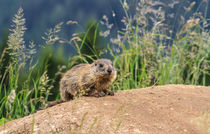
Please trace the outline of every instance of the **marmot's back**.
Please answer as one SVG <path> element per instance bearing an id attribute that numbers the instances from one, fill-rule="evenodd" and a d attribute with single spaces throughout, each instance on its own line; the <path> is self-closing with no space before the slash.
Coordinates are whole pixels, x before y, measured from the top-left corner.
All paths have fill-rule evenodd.
<path id="1" fill-rule="evenodd" d="M 101 59 L 97 60 L 91 64 L 80 64 L 75 66 L 65 73 L 63 77 L 60 82 L 60 92 L 61 98 L 63 101 L 67 101 L 79 96 L 83 95 L 94 96 L 99 97 L 107 95 L 114 95 L 114 93 L 109 90 L 108 89 L 109 85 L 115 80 L 116 76 L 116 72 L 113 66 L 111 61 L 107 59 Z"/>

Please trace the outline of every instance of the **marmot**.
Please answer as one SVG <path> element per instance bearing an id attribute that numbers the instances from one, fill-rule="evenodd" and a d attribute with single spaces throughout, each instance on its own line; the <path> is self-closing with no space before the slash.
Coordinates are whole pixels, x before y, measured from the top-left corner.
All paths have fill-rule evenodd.
<path id="1" fill-rule="evenodd" d="M 112 82 L 116 79 L 117 73 L 111 61 L 107 59 L 99 59 L 90 64 L 80 64 L 73 67 L 63 75 L 62 79 L 60 81 L 60 92 L 61 100 L 49 102 L 47 106 L 45 107 L 50 107 L 63 102 L 68 101 L 80 96 L 90 96 L 101 97 L 107 95 L 114 95 L 114 92 L 113 92 L 107 88 L 112 84 Z"/>
<path id="2" fill-rule="evenodd" d="M 61 100 L 64 101 L 68 101 L 74 99 L 74 97 L 85 96 L 90 96 L 101 97 L 107 95 L 115 95 L 113 94 L 115 93 L 108 89 L 108 88 L 112 82 L 116 79 L 117 73 L 114 67 L 113 66 L 112 61 L 107 59 L 99 59 L 90 64 L 80 64 L 75 66 L 65 73 L 60 82 L 60 92 Z"/>

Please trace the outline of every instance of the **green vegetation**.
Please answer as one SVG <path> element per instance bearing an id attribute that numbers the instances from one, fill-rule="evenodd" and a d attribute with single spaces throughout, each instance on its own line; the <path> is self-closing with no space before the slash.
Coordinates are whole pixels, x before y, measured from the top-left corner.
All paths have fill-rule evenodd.
<path id="1" fill-rule="evenodd" d="M 145 87 L 154 85 L 177 84 L 210 85 L 210 34 L 207 28 L 207 21 L 199 14 L 195 14 L 181 26 L 179 31 L 176 33 L 176 37 L 172 38 L 171 32 L 165 22 L 164 12 L 159 8 L 153 8 L 153 5 L 147 1 L 140 1 L 139 7 L 134 15 L 129 14 L 129 6 L 126 1 L 122 2 L 126 16 L 122 21 L 125 27 L 123 30 L 119 31 L 116 38 L 111 38 L 110 41 L 113 44 L 108 44 L 106 48 L 102 50 L 97 45 L 99 42 L 99 35 L 107 37 L 113 25 L 108 23 L 108 18 L 104 15 L 102 22 L 108 29 L 104 32 L 99 32 L 99 23 L 94 23 L 88 26 L 87 32 L 83 34 L 75 34 L 71 41 L 67 41 L 58 36 L 63 23 L 60 23 L 48 31 L 43 38 L 45 41 L 45 45 L 41 46 L 43 49 L 43 53 L 38 61 L 34 63 L 33 59 L 36 52 L 34 42 L 30 42 L 27 48 L 23 37 L 26 29 L 25 25 L 25 21 L 21 7 L 13 19 L 13 24 L 8 37 L 7 45 L 1 50 L 0 61 L 0 118 L 1 124 L 10 120 L 22 117 L 33 113 L 41 107 L 44 107 L 49 100 L 59 99 L 58 91 L 58 82 L 62 73 L 66 68 L 66 64 L 62 48 L 58 48 L 54 54 L 51 46 L 55 43 L 66 43 L 74 46 L 78 54 L 68 59 L 68 69 L 74 65 L 83 62 L 87 63 L 91 62 L 95 59 L 100 58 L 107 53 L 111 54 L 114 64 L 118 71 L 118 75 L 117 79 L 113 84 L 111 89 L 116 90 L 120 90 Z"/>
<path id="2" fill-rule="evenodd" d="M 110 40 L 117 45 L 111 49 L 109 45 L 108 47 L 114 59 L 115 66 L 119 69 L 118 78 L 113 87 L 113 89 L 119 90 L 145 87 L 154 85 L 175 84 L 210 85 L 210 36 L 209 32 L 206 28 L 208 24 L 203 17 L 196 13 L 183 25 L 178 33 L 176 33 L 176 38 L 174 39 L 167 33 L 169 29 L 163 22 L 165 21 L 164 12 L 160 8 L 158 9 L 152 8 L 149 3 L 141 1 L 142 7 L 138 9 L 136 15 L 132 16 L 126 16 L 123 21 L 126 27 L 123 31 L 119 31 L 116 39 Z M 129 9 L 128 5 L 124 2 L 125 11 L 127 15 L 129 15 L 128 11 Z M 149 23 L 149 19 L 153 16 L 153 24 Z M 145 13 L 145 8 L 149 11 Z M 173 42 L 169 46 L 169 42 Z M 144 19 L 148 17 L 148 20 Z M 119 53 L 116 51 L 122 51 Z"/>

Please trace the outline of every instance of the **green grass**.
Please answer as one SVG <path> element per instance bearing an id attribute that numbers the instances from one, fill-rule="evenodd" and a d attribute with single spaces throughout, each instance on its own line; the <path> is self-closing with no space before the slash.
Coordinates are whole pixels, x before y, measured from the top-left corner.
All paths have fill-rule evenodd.
<path id="1" fill-rule="evenodd" d="M 117 81 L 113 84 L 113 89 L 118 90 L 137 88 L 145 87 L 154 85 L 175 84 L 209 85 L 210 85 L 210 33 L 205 27 L 206 20 L 195 13 L 190 19 L 185 21 L 185 23 L 177 34 L 176 38 L 172 38 L 167 32 L 168 29 L 163 22 L 165 21 L 164 17 L 161 10 L 152 8 L 148 3 L 141 2 L 141 4 L 153 11 L 148 14 L 142 14 L 140 13 L 145 12 L 144 8 L 139 8 L 139 16 L 135 16 L 129 15 L 128 6 L 124 11 L 126 12 L 126 16 L 124 19 L 125 27 L 126 27 L 123 31 L 119 31 L 118 38 L 113 42 L 117 45 L 113 46 L 109 45 L 108 48 L 112 55 L 114 59 L 115 66 L 118 70 L 118 77 Z M 155 20 L 152 25 L 142 19 L 143 18 L 150 18 L 153 14 Z M 126 1 L 121 4 L 127 6 Z M 172 41 L 171 45 L 167 45 L 170 41 Z M 116 49 L 120 50 L 120 52 L 116 52 Z"/>
<path id="2" fill-rule="evenodd" d="M 141 14 L 142 10 L 138 10 L 134 16 L 129 13 L 129 6 L 125 0 L 122 4 L 126 17 L 122 19 L 126 28 L 118 32 L 117 38 L 111 38 L 110 44 L 101 52 L 97 46 L 97 41 L 99 34 L 99 23 L 95 23 L 89 27 L 84 34 L 75 35 L 71 41 L 66 41 L 58 36 L 63 23 L 60 23 L 53 28 L 49 30 L 43 38 L 46 44 L 42 47 L 48 47 L 52 45 L 56 42 L 64 42 L 74 46 L 75 50 L 77 51 L 77 55 L 69 58 L 68 69 L 74 65 L 82 62 L 89 63 L 95 59 L 103 57 L 103 53 L 108 52 L 111 54 L 114 65 L 118 72 L 118 76 L 115 82 L 112 84 L 111 89 L 116 90 L 121 90 L 146 87 L 155 85 L 174 84 L 184 84 L 201 85 L 210 86 L 210 33 L 205 27 L 206 20 L 198 16 L 194 15 L 182 25 L 175 38 L 172 38 L 167 32 L 167 27 L 164 23 L 164 17 L 159 9 L 155 9 L 147 3 L 143 3 L 147 9 L 151 9 L 152 13 L 145 14 Z M 27 48 L 24 41 L 25 25 L 25 20 L 23 16 L 23 10 L 20 8 L 12 20 L 14 24 L 10 32 L 6 48 L 2 51 L 0 59 L 0 69 L 5 71 L 0 71 L 0 125 L 10 120 L 16 119 L 33 113 L 41 107 L 44 107 L 48 101 L 53 89 L 58 90 L 55 83 L 58 74 L 62 72 L 63 66 L 58 70 L 55 75 L 49 76 L 49 58 L 44 59 L 40 66 L 39 60 L 34 63 L 33 57 L 36 52 L 33 42 L 29 43 L 31 47 Z M 147 20 L 149 14 L 156 20 L 151 26 Z M 111 24 L 108 23 L 108 19 L 104 16 L 105 24 L 111 31 Z M 50 100 L 60 99 L 56 96 Z M 92 53 L 86 53 L 87 50 Z M 119 123 L 116 129 L 121 125 Z M 63 60 L 58 58 L 57 60 Z"/>
<path id="3" fill-rule="evenodd" d="M 40 107 L 45 105 L 48 99 L 50 91 L 52 88 L 52 80 L 50 80 L 47 74 L 47 68 L 45 68 L 45 71 L 39 75 L 40 74 L 35 74 L 39 77 L 31 77 L 35 70 L 34 68 L 36 64 L 32 66 L 32 57 L 34 53 L 34 46 L 32 42 L 28 48 L 25 47 L 25 43 L 23 38 L 25 30 L 26 30 L 25 25 L 25 20 L 23 17 L 23 10 L 20 8 L 17 13 L 13 19 L 14 25 L 10 31 L 8 42 L 8 47 L 4 51 L 10 56 L 9 60 L 6 60 L 4 52 L 1 56 L 1 65 L 7 64 L 7 66 L 1 66 L 5 71 L 1 71 L 0 84 L 0 100 L 1 104 L 0 113 L 1 119 L 6 118 L 6 121 L 22 117 L 34 112 Z M 23 80 L 23 72 L 27 72 L 27 74 Z M 31 63 L 28 66 L 27 63 Z"/>

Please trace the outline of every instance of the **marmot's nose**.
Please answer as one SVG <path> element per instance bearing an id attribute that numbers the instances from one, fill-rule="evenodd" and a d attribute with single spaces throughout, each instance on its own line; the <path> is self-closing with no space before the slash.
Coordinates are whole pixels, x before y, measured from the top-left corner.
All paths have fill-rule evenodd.
<path id="1" fill-rule="evenodd" d="M 107 71 L 109 75 L 112 73 L 112 69 L 110 68 L 109 67 Z"/>

